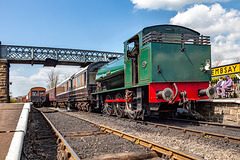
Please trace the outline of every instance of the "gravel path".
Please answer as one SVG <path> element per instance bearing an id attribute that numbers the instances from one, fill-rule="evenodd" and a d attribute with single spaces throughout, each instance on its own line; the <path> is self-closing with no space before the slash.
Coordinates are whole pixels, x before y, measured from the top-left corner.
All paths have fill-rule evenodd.
<path id="1" fill-rule="evenodd" d="M 73 149 L 78 155 L 82 159 L 92 159 L 96 158 L 100 156 L 109 155 L 113 156 L 120 153 L 123 154 L 129 153 L 133 154 L 138 155 L 139 159 L 141 159 L 141 155 L 145 159 L 151 157 L 153 153 L 149 149 L 139 145 L 137 145 L 132 142 L 123 139 L 117 136 L 107 133 L 91 136 L 68 137 L 72 132 L 76 133 L 93 132 L 100 132 L 99 128 L 92 125 L 91 124 L 73 117 L 68 116 L 55 111 L 48 111 L 42 107 L 41 111 L 42 110 L 52 123 L 65 138 Z"/>
<path id="2" fill-rule="evenodd" d="M 89 114 L 80 112 L 68 112 L 68 114 L 81 118 L 83 118 L 94 122 L 98 124 L 106 126 L 141 138 L 157 143 L 164 146 L 178 150 L 183 152 L 188 153 L 202 157 L 202 158 L 210 160 L 215 159 L 224 160 L 228 159 L 235 160 L 239 160 L 240 154 L 240 146 L 237 144 L 227 143 L 223 141 L 209 138 L 205 137 L 206 138 L 201 138 L 196 136 L 186 135 L 181 133 L 169 131 L 161 128 L 154 128 L 150 126 L 139 124 L 135 122 L 131 122 L 116 118 L 117 117 L 110 117 L 106 116 Z"/>

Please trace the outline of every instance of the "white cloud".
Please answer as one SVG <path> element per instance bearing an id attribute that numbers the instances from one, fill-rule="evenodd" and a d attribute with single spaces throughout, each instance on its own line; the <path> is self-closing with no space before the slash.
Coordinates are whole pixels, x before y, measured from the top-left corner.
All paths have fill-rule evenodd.
<path id="1" fill-rule="evenodd" d="M 10 92 L 12 92 L 14 98 L 16 96 L 21 96 L 25 95 L 29 92 L 30 88 L 35 87 L 45 87 L 45 89 L 47 85 L 48 75 L 51 71 L 52 70 L 59 73 L 60 81 L 59 79 L 60 83 L 62 81 L 67 77 L 71 75 L 77 71 L 79 67 L 75 66 L 57 66 L 56 68 L 44 67 L 40 67 L 35 71 L 36 73 L 29 76 L 25 76 L 24 73 L 27 70 L 23 67 L 21 67 L 15 70 L 10 70 L 10 80 L 12 83 L 12 85 L 10 85 Z"/>
<path id="2" fill-rule="evenodd" d="M 160 9 L 167 10 L 178 10 L 176 11 L 182 10 L 184 6 L 194 4 L 209 3 L 222 2 L 226 2 L 230 0 L 131 0 L 134 5 L 135 5 L 134 8 L 137 9 L 141 9 L 156 10 Z"/>
<path id="3" fill-rule="evenodd" d="M 220 4 L 215 4 L 210 6 L 202 5 L 195 5 L 184 12 L 180 12 L 174 17 L 170 19 L 170 23 L 178 25 L 186 26 L 195 30 L 202 34 L 211 36 L 212 48 L 212 54 L 213 64 L 221 57 L 223 58 L 222 65 L 235 62 L 235 58 L 236 59 L 240 57 L 240 28 L 239 30 L 240 23 L 240 11 L 232 9 L 228 10 L 224 9 Z"/>

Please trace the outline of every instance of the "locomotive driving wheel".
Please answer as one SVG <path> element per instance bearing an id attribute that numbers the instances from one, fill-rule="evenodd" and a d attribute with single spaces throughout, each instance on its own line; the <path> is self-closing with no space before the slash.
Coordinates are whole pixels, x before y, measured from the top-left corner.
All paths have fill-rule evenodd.
<path id="1" fill-rule="evenodd" d="M 92 110 L 91 106 L 90 106 L 88 102 L 86 105 L 86 110 L 87 112 L 91 112 Z"/>
<path id="2" fill-rule="evenodd" d="M 119 103 L 117 102 L 114 107 L 115 108 L 115 112 L 116 116 L 120 118 L 124 117 L 125 113 L 124 111 L 125 107 L 125 104 L 123 103 Z M 115 97 L 117 99 L 118 98 L 119 99 L 123 99 L 124 98 L 122 94 L 121 93 L 117 93 Z"/>
<path id="3" fill-rule="evenodd" d="M 113 103 L 105 102 L 104 104 L 103 113 L 108 115 L 110 115 L 108 116 L 113 115 L 114 110 Z M 110 94 L 106 95 L 105 99 L 111 100 L 113 98 L 109 95 Z"/>

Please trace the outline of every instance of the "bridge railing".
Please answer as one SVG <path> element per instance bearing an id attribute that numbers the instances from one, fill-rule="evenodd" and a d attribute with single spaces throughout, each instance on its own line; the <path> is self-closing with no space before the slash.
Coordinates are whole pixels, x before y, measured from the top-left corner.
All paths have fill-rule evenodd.
<path id="1" fill-rule="evenodd" d="M 24 46 L 4 45 L 0 45 L 1 49 L 0 56 L 1 59 L 5 59 L 9 60 L 13 63 L 21 63 L 21 61 L 44 61 L 48 58 L 58 60 L 59 62 L 74 63 L 87 63 L 101 61 L 108 61 L 113 57 L 117 58 L 123 55 L 123 53 L 109 52 L 102 51 L 86 50 L 74 49 L 54 48 L 44 47 Z"/>

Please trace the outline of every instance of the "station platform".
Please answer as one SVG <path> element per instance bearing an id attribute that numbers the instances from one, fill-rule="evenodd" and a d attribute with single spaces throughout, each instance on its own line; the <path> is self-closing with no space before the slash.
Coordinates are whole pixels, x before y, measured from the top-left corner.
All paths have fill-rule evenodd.
<path id="1" fill-rule="evenodd" d="M 26 131 L 24 129 L 26 128 L 25 124 L 20 123 L 20 121 L 27 121 L 24 119 L 28 119 L 28 114 L 30 110 L 30 104 L 18 103 L 20 104 L 14 103 L 1 103 L 0 106 L 0 154 L 0 160 L 3 160 L 8 158 L 6 157 L 10 154 L 10 150 L 15 150 L 15 152 L 19 152 L 17 151 L 22 148 L 22 143 L 20 144 L 21 146 L 19 146 L 18 142 L 13 142 L 13 139 L 18 139 L 18 141 L 22 141 L 18 138 L 22 137 L 22 134 L 24 136 Z M 8 159 L 14 158 L 11 156 L 13 156 L 17 155 L 17 159 L 20 158 L 21 154 L 21 150 L 20 151 L 20 153 L 11 154 L 11 155 Z M 27 112 L 25 113 L 23 115 L 23 112 Z M 26 123 L 28 122 L 23 122 Z M 21 135 L 21 136 L 17 136 L 20 135 Z"/>
<path id="2" fill-rule="evenodd" d="M 240 104 L 240 98 L 227 98 L 221 99 L 222 98 L 218 99 L 214 99 L 200 100 L 196 101 L 199 102 L 206 102 L 221 103 L 231 103 Z"/>
<path id="3" fill-rule="evenodd" d="M 204 119 L 208 121 L 221 123 L 231 125 L 239 125 L 240 127 L 240 98 L 226 98 L 222 99 L 214 99 L 200 100 L 196 101 L 196 109 L 200 114 L 204 116 Z"/>

